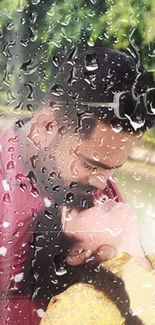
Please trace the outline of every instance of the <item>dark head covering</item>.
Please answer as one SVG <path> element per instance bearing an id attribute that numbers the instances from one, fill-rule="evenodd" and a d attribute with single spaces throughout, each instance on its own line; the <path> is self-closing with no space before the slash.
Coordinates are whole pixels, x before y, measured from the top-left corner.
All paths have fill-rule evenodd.
<path id="1" fill-rule="evenodd" d="M 61 101 L 67 103 L 82 105 L 86 105 L 94 108 L 94 112 L 102 109 L 103 118 L 110 123 L 122 125 L 124 129 L 132 128 L 134 131 L 146 129 L 152 127 L 155 123 L 155 109 L 152 110 L 154 99 L 154 89 L 150 91 L 151 86 L 146 72 L 139 64 L 135 62 L 134 58 L 118 51 L 106 48 L 94 48 L 90 50 L 82 53 L 75 52 L 74 50 L 60 71 L 56 78 L 54 83 L 50 89 L 53 101 Z"/>

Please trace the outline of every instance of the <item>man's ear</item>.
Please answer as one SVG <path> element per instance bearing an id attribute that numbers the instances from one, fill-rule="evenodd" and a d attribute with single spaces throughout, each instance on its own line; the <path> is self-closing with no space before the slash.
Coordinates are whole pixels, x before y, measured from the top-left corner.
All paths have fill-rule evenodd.
<path id="1" fill-rule="evenodd" d="M 36 122 L 38 126 L 38 129 L 44 134 L 53 134 L 54 131 L 58 129 L 58 123 L 57 123 L 55 115 L 51 110 L 43 108 L 39 113 L 36 118 Z"/>
<path id="2" fill-rule="evenodd" d="M 34 120 L 31 124 L 27 138 L 32 142 L 34 146 L 38 149 L 44 148 L 49 146 L 53 137 L 54 137 L 58 130 L 58 124 L 55 117 L 54 113 L 49 109 L 44 108 L 37 114 Z"/>

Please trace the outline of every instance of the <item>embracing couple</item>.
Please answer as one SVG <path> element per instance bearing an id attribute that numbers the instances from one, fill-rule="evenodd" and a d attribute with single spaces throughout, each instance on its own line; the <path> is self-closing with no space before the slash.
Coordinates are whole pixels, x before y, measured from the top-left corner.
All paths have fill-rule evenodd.
<path id="1" fill-rule="evenodd" d="M 89 324 L 124 324 L 155 324 L 155 281 L 153 273 L 153 257 L 151 252 L 147 257 L 141 246 L 138 233 L 136 216 L 131 206 L 125 204 L 112 178 L 112 173 L 126 161 L 134 144 L 141 138 L 145 131 L 155 125 L 154 102 L 154 90 L 145 71 L 134 58 L 118 51 L 102 48 L 95 48 L 83 53 L 73 51 L 61 69 L 36 115 L 30 120 L 19 120 L 1 136 L 1 232 L 0 263 L 1 267 L 0 282 L 1 295 L 0 308 L 1 323 L 29 325 Z"/>

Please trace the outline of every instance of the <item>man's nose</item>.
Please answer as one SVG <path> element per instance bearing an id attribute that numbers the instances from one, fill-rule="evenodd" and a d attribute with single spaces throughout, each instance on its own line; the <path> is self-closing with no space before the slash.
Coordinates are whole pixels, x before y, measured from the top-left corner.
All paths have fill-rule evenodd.
<path id="1" fill-rule="evenodd" d="M 104 172 L 100 171 L 97 172 L 97 170 L 95 173 L 91 173 L 90 177 L 89 175 L 88 183 L 93 186 L 99 189 L 103 190 L 107 185 L 107 180 L 112 176 L 113 172 L 113 171 L 110 170 L 109 172 L 109 170 Z"/>

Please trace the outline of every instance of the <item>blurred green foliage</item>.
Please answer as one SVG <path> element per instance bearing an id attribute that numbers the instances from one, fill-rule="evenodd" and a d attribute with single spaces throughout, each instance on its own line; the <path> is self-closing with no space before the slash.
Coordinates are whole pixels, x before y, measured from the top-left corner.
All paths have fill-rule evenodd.
<path id="1" fill-rule="evenodd" d="M 155 1 L 153 0 L 87 0 L 58 0 L 54 1 L 48 0 L 44 1 L 40 0 L 1 0 L 0 5 L 0 26 L 6 36 L 5 30 L 11 20 L 13 24 L 14 32 L 21 34 L 20 28 L 23 27 L 25 17 L 25 24 L 29 25 L 29 29 L 25 26 L 25 39 L 27 38 L 28 45 L 25 44 L 22 46 L 29 47 L 30 52 L 32 47 L 30 43 L 30 34 L 34 32 L 36 44 L 43 44 L 44 51 L 41 54 L 40 59 L 47 62 L 49 57 L 54 53 L 64 48 L 64 52 L 76 44 L 82 47 L 98 45 L 103 45 L 122 50 L 130 51 L 134 53 L 139 53 L 142 62 L 146 69 L 155 72 L 155 50 L 154 46 L 155 36 L 154 20 L 155 14 Z M 45 76 L 48 78 L 48 74 Z"/>
<path id="2" fill-rule="evenodd" d="M 49 87 L 59 67 L 68 54 L 77 44 L 82 49 L 96 45 L 100 45 L 122 50 L 134 56 L 140 60 L 143 66 L 155 77 L 155 30 L 154 26 L 155 8 L 155 0 L 149 0 L 54 0 L 1 0 L 0 5 L 0 44 L 1 48 L 0 57 L 0 100 L 3 105 L 14 106 L 17 110 L 22 108 L 35 109 L 43 95 Z"/>

